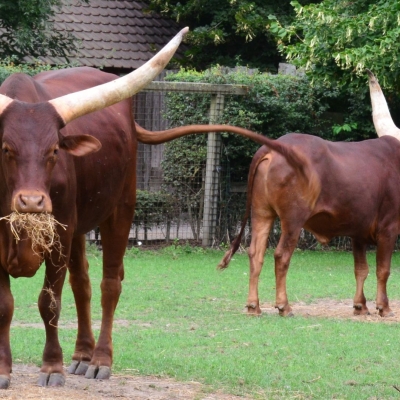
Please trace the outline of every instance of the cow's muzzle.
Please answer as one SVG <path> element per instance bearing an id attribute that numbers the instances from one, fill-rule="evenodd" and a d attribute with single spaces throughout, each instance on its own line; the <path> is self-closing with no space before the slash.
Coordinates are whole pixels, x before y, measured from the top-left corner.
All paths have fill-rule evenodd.
<path id="1" fill-rule="evenodd" d="M 45 212 L 52 213 L 52 204 L 50 198 L 44 193 L 37 191 L 33 192 L 29 191 L 19 191 L 14 197 L 12 203 L 12 210 L 21 213 L 40 213 Z"/>

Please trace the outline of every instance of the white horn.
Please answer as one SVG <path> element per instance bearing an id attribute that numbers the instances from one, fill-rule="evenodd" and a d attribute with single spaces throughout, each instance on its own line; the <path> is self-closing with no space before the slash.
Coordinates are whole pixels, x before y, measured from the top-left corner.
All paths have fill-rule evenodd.
<path id="1" fill-rule="evenodd" d="M 172 40 L 153 57 L 147 62 L 136 70 L 125 76 L 101 85 L 81 91 L 69 94 L 49 101 L 55 108 L 58 113 L 63 119 L 65 124 L 83 115 L 105 108 L 134 95 L 141 90 L 153 80 L 165 67 L 171 59 L 189 28 L 185 27 Z"/>
<path id="2" fill-rule="evenodd" d="M 379 137 L 387 135 L 392 136 L 400 140 L 400 129 L 396 127 L 391 117 L 387 103 L 378 81 L 372 72 L 367 69 L 367 72 L 369 76 L 369 84 L 372 109 L 373 122 L 377 133 Z"/>
<path id="3" fill-rule="evenodd" d="M 12 102 L 13 102 L 13 98 L 12 100 L 10 97 L 0 94 L 0 115 L 1 115 L 7 106 Z"/>

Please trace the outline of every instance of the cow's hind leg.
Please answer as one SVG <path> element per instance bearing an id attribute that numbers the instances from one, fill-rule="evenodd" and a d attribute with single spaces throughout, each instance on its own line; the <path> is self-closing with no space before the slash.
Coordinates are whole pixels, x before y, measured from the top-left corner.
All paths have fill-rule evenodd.
<path id="1" fill-rule="evenodd" d="M 91 285 L 88 273 L 89 265 L 85 253 L 86 238 L 84 234 L 73 238 L 71 250 L 71 254 L 68 266 L 70 274 L 69 279 L 72 290 L 74 295 L 77 312 L 78 326 L 77 338 L 74 353 L 72 357 L 72 362 L 68 369 L 69 374 L 84 375 L 88 369 L 93 353 L 95 341 L 91 325 L 91 309 L 90 305 L 92 292 Z"/>
<path id="2" fill-rule="evenodd" d="M 297 245 L 301 230 L 302 224 L 297 224 L 293 226 L 289 223 L 285 221 L 281 221 L 282 233 L 277 247 L 274 254 L 275 260 L 276 297 L 275 309 L 277 308 L 280 316 L 292 316 L 293 314 L 287 298 L 286 285 L 286 279 L 291 257 Z"/>
<path id="3" fill-rule="evenodd" d="M 353 239 L 352 242 L 354 261 L 354 270 L 356 282 L 356 292 L 354 298 L 353 304 L 354 310 L 354 315 L 370 315 L 369 311 L 366 305 L 366 299 L 364 293 L 364 283 L 369 273 L 369 269 L 366 257 L 366 244 L 357 240 Z"/>
<path id="4" fill-rule="evenodd" d="M 113 354 L 112 341 L 112 330 L 114 314 L 120 296 L 124 274 L 123 259 L 133 216 L 133 208 L 126 205 L 118 208 L 113 215 L 100 225 L 100 229 L 103 251 L 103 276 L 101 284 L 101 295 L 102 317 L 100 334 L 88 369 L 85 375 L 86 378 L 93 379 L 108 379 L 111 374 L 112 358 Z"/>
<path id="5" fill-rule="evenodd" d="M 266 217 L 258 214 L 256 210 L 253 210 L 252 217 L 252 235 L 250 247 L 248 252 L 250 263 L 249 292 L 246 306 L 248 315 L 258 315 L 262 314 L 259 304 L 258 284 L 260 275 L 262 268 L 270 230 L 274 222 L 275 216 Z"/>
<path id="6" fill-rule="evenodd" d="M 380 234 L 377 243 L 377 252 L 376 256 L 377 266 L 376 270 L 377 282 L 376 309 L 378 310 L 381 317 L 392 316 L 393 313 L 389 306 L 389 302 L 386 288 L 388 279 L 390 274 L 391 258 L 397 236 L 397 230 L 391 235 L 387 234 L 387 235 Z"/>

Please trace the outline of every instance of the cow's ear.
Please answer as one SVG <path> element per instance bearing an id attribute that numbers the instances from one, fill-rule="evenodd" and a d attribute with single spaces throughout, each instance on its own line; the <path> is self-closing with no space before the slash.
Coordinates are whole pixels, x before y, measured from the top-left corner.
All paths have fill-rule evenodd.
<path id="1" fill-rule="evenodd" d="M 99 140 L 94 137 L 90 135 L 83 135 L 61 136 L 60 134 L 60 148 L 75 156 L 83 156 L 91 153 L 96 152 L 101 149 L 101 144 Z"/>

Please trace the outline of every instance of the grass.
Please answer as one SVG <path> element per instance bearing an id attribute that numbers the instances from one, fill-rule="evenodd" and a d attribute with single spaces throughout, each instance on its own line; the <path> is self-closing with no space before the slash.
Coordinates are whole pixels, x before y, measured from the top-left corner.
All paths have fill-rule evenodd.
<path id="1" fill-rule="evenodd" d="M 168 376 L 184 381 L 195 380 L 230 393 L 251 395 L 256 398 L 339 399 L 353 399 L 398 398 L 399 393 L 394 386 L 400 387 L 400 378 L 397 367 L 400 356 L 398 323 L 373 323 L 325 318 L 281 318 L 276 314 L 253 319 L 241 313 L 247 297 L 248 283 L 248 261 L 246 255 L 235 255 L 229 268 L 220 274 L 215 268 L 223 252 L 173 246 L 158 252 L 132 250 L 125 260 L 125 278 L 114 329 L 114 372 Z M 353 298 L 355 286 L 351 253 L 337 252 L 298 252 L 294 254 L 288 278 L 288 300 L 312 302 L 322 298 L 343 299 Z M 13 280 L 12 289 L 15 297 L 16 309 L 11 335 L 14 362 L 35 363 L 39 365 L 44 342 L 44 333 L 36 304 L 43 277 L 42 270 L 34 278 Z M 66 363 L 72 355 L 76 332 L 74 325 L 76 316 L 70 288 L 67 284 L 64 291 L 60 335 Z M 260 283 L 260 300 L 272 305 L 275 297 L 272 251 L 268 251 Z M 101 259 L 94 253 L 90 259 L 93 290 L 93 320 L 100 321 L 100 301 Z M 400 254 L 394 253 L 388 288 L 390 300 L 400 300 Z M 374 300 L 376 291 L 375 268 L 371 268 L 365 291 L 368 300 Z M 369 255 L 370 265 L 374 266 L 374 252 Z"/>

